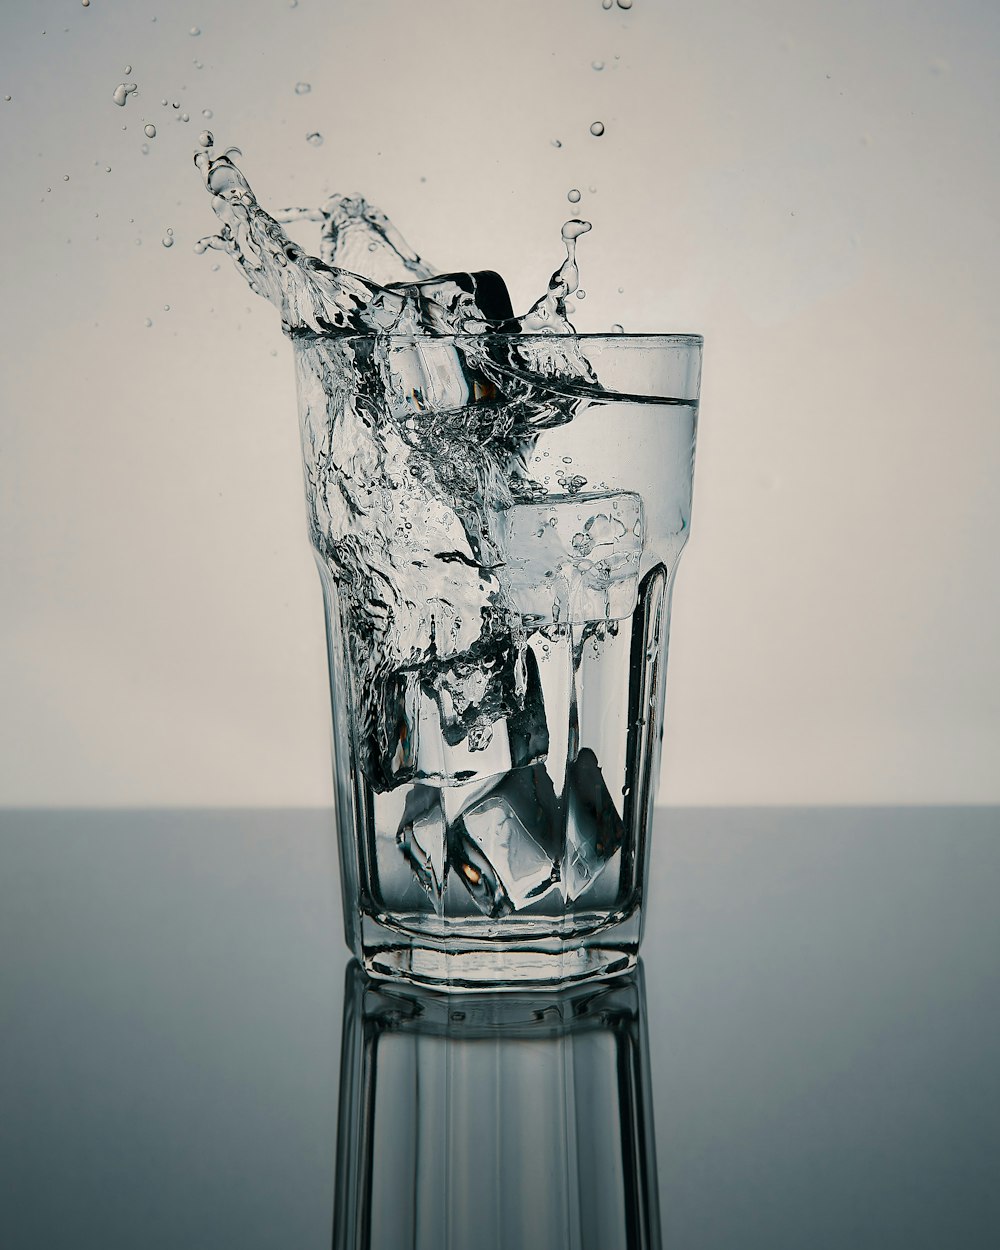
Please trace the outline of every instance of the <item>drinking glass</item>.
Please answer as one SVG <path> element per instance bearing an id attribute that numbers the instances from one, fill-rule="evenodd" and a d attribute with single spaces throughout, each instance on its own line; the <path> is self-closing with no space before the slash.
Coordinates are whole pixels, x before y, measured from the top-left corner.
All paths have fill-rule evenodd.
<path id="1" fill-rule="evenodd" d="M 449 987 L 496 987 L 571 981 L 615 973 L 633 965 L 643 927 L 650 831 L 664 721 L 664 682 L 671 596 L 678 559 L 688 537 L 702 340 L 694 335 L 297 336 L 295 350 L 310 531 L 324 593 L 329 659 L 337 820 L 347 944 L 370 973 Z"/>

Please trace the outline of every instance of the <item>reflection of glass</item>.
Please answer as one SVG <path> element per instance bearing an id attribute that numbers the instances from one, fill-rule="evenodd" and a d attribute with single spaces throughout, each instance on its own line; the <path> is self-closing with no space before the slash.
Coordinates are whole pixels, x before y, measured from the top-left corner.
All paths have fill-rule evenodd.
<path id="1" fill-rule="evenodd" d="M 572 981 L 623 970 L 633 964 L 641 933 L 648 831 L 659 765 L 670 601 L 676 564 L 688 536 L 701 350 L 697 336 L 477 335 L 415 338 L 397 335 L 295 338 L 310 528 L 326 599 L 343 890 L 348 944 L 371 972 L 433 984 L 460 986 Z"/>
<path id="2" fill-rule="evenodd" d="M 661 1245 L 642 969 L 596 985 L 547 992 L 451 995 L 369 980 L 353 960 L 348 970 L 344 1014 L 333 1250 L 645 1250 Z"/>

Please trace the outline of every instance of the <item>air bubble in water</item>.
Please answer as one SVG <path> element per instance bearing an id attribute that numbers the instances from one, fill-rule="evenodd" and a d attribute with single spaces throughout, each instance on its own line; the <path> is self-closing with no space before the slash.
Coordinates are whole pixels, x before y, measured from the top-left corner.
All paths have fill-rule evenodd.
<path id="1" fill-rule="evenodd" d="M 70 180 L 70 176 L 68 174 L 64 174 L 63 177 L 63 181 L 68 181 Z"/>
<path id="2" fill-rule="evenodd" d="M 148 328 L 152 327 L 153 323 L 152 319 L 147 317 L 145 320 L 145 326 Z M 89 3 L 89 0 L 84 0 L 85 3 Z"/>
<path id="3" fill-rule="evenodd" d="M 553 139 L 550 144 L 555 148 L 560 148 L 563 146 L 561 140 L 557 139 Z"/>
<path id="4" fill-rule="evenodd" d="M 137 91 L 137 83 L 122 82 L 115 88 L 112 98 L 117 106 L 124 107 L 127 99 L 129 95 Z"/>
<path id="5" fill-rule="evenodd" d="M 312 146 L 317 147 L 323 144 L 323 137 L 321 133 L 317 132 L 310 132 L 306 137 L 307 140 Z"/>
<path id="6" fill-rule="evenodd" d="M 581 198 L 581 194 L 579 190 L 574 188 L 567 193 L 567 200 L 571 203 L 578 203 Z"/>
<path id="7" fill-rule="evenodd" d="M 5 94 L 4 99 L 6 102 L 10 102 L 12 98 L 10 94 Z"/>
<path id="8" fill-rule="evenodd" d="M 203 148 L 210 148 L 214 143 L 214 137 L 211 131 L 205 130 L 198 135 L 198 143 Z"/>
<path id="9" fill-rule="evenodd" d="M 201 33 L 200 27 L 194 26 L 190 28 L 189 34 L 192 36 L 199 36 Z"/>
<path id="10" fill-rule="evenodd" d="M 213 111 L 207 108 L 202 110 L 202 116 L 208 119 L 212 119 L 213 115 Z"/>
<path id="11" fill-rule="evenodd" d="M 591 135 L 598 137 L 602 136 L 606 130 L 602 121 L 596 121 L 591 124 L 590 129 Z"/>
<path id="12" fill-rule="evenodd" d="M 608 10 L 612 8 L 614 0 L 602 0 L 602 9 Z"/>
<path id="13" fill-rule="evenodd" d="M 617 0 L 618 7 L 624 10 L 631 9 L 632 5 L 632 0 Z"/>
<path id="14" fill-rule="evenodd" d="M 146 142 L 141 145 L 141 150 L 144 155 L 149 154 L 150 150 L 149 146 Z"/>
<path id="15" fill-rule="evenodd" d="M 162 309 L 166 312 L 170 312 L 170 305 L 168 304 L 164 304 Z"/>
<path id="16" fill-rule="evenodd" d="M 132 65 L 126 65 L 124 69 L 124 73 L 126 76 L 132 73 Z"/>
<path id="17" fill-rule="evenodd" d="M 294 90 L 297 95 L 303 95 L 309 93 L 311 90 L 311 84 L 303 81 L 296 82 Z"/>
<path id="18" fill-rule="evenodd" d="M 82 7 L 89 7 L 90 3 L 90 0 L 81 0 Z"/>
<path id="19" fill-rule="evenodd" d="M 190 115 L 186 112 L 180 113 L 180 121 L 187 123 L 190 119 Z"/>
<path id="20" fill-rule="evenodd" d="M 201 70 L 203 67 L 203 62 L 196 58 L 193 60 L 193 64 L 196 69 Z"/>
<path id="21" fill-rule="evenodd" d="M 151 123 L 145 125 L 144 130 L 145 135 L 149 138 L 153 138 L 156 137 L 156 127 Z"/>
<path id="22" fill-rule="evenodd" d="M 174 239 L 171 232 L 168 231 L 162 238 L 161 241 L 163 247 L 168 248 L 172 247 L 174 243 Z"/>
<path id="23" fill-rule="evenodd" d="M 611 327 L 611 333 L 618 334 L 624 333 L 624 326 L 620 323 L 613 323 Z"/>
<path id="24" fill-rule="evenodd" d="M 602 71 L 605 67 L 605 62 L 602 60 L 596 60 L 592 62 L 592 69 L 596 71 Z"/>
<path id="25" fill-rule="evenodd" d="M 577 299 L 581 300 L 586 298 L 586 291 L 582 289 L 578 289 L 575 293 Z"/>

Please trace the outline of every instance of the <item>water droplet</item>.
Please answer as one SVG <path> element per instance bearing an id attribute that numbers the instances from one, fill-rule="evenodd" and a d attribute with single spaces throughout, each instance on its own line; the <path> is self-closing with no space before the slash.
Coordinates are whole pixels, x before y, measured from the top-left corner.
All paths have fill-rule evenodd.
<path id="1" fill-rule="evenodd" d="M 322 145 L 323 141 L 323 137 L 321 133 L 317 132 L 310 132 L 306 137 L 307 140 L 312 146 L 317 147 Z"/>
<path id="2" fill-rule="evenodd" d="M 617 0 L 618 7 L 624 10 L 631 9 L 632 5 L 632 0 Z"/>
<path id="3" fill-rule="evenodd" d="M 624 326 L 620 323 L 613 323 L 611 327 L 611 333 L 616 334 L 620 334 L 624 333 Z"/>
<path id="4" fill-rule="evenodd" d="M 165 99 L 161 99 L 161 105 L 165 107 L 168 105 L 168 100 L 164 98 Z"/>
<path id="5" fill-rule="evenodd" d="M 145 125 L 144 130 L 145 135 L 149 138 L 153 138 L 156 137 L 156 128 L 154 124 L 150 123 Z"/>
<path id="6" fill-rule="evenodd" d="M 581 194 L 579 190 L 574 188 L 567 193 L 567 200 L 571 203 L 578 203 L 581 198 Z"/>
<path id="7" fill-rule="evenodd" d="M 152 319 L 147 317 L 145 320 L 145 326 L 148 328 L 152 327 L 153 323 Z M 89 0 L 85 0 L 85 2 L 89 2 Z"/>
<path id="8" fill-rule="evenodd" d="M 172 101 L 172 108 L 176 110 L 179 110 L 180 106 L 178 101 L 174 101 L 173 103 Z"/>
<path id="9" fill-rule="evenodd" d="M 112 98 L 117 106 L 124 107 L 127 99 L 129 95 L 137 91 L 137 84 L 128 82 L 122 82 L 115 88 Z"/>
<path id="10" fill-rule="evenodd" d="M 162 309 L 166 312 L 170 312 L 170 305 L 168 304 L 164 304 Z"/>
<path id="11" fill-rule="evenodd" d="M 180 120 L 185 123 L 189 122 L 191 116 L 186 112 L 180 113 Z"/>
<path id="12" fill-rule="evenodd" d="M 207 108 L 202 110 L 202 116 L 207 119 L 212 119 L 213 115 L 213 111 Z"/>
<path id="13" fill-rule="evenodd" d="M 112 167 L 110 165 L 106 165 L 105 167 L 105 171 L 106 173 L 110 173 L 112 171 Z"/>
<path id="14" fill-rule="evenodd" d="M 82 7 L 86 8 L 90 6 L 90 0 L 81 0 Z"/>
<path id="15" fill-rule="evenodd" d="M 609 11 L 613 6 L 614 0 L 602 0 L 602 8 Z"/>
<path id="16" fill-rule="evenodd" d="M 126 65 L 124 69 L 124 74 L 127 76 L 132 73 L 132 65 Z"/>
<path id="17" fill-rule="evenodd" d="M 586 298 L 586 291 L 582 289 L 578 289 L 575 293 L 577 299 L 581 300 Z"/>
<path id="18" fill-rule="evenodd" d="M 198 143 L 203 148 L 208 148 L 214 145 L 214 137 L 211 131 L 205 130 L 198 135 Z"/>
<path id="19" fill-rule="evenodd" d="M 70 176 L 68 174 L 64 174 L 63 177 L 63 181 L 69 182 L 68 181 L 70 180 Z"/>
<path id="20" fill-rule="evenodd" d="M 596 60 L 592 62 L 592 69 L 596 71 L 602 71 L 605 67 L 605 62 L 602 60 Z"/>
<path id="21" fill-rule="evenodd" d="M 169 248 L 173 246 L 174 240 L 171 234 L 165 234 L 161 240 L 162 246 L 165 248 Z"/>
<path id="22" fill-rule="evenodd" d="M 200 36 L 201 32 L 200 27 L 194 26 L 190 28 L 189 34 L 194 37 Z"/>
<path id="23" fill-rule="evenodd" d="M 562 148 L 562 144 L 561 140 L 557 139 L 553 139 L 550 144 L 555 148 Z"/>
<path id="24" fill-rule="evenodd" d="M 311 90 L 311 84 L 303 81 L 297 81 L 294 89 L 296 94 L 301 95 L 308 94 Z"/>
<path id="25" fill-rule="evenodd" d="M 6 102 L 10 102 L 12 98 L 13 97 L 9 94 L 5 94 L 4 99 Z"/>
<path id="26" fill-rule="evenodd" d="M 625 293 L 624 292 L 624 287 L 618 287 L 617 289 L 619 294 Z"/>
<path id="27" fill-rule="evenodd" d="M 602 121 L 594 121 L 590 127 L 590 132 L 593 136 L 598 137 L 602 136 L 606 130 Z"/>

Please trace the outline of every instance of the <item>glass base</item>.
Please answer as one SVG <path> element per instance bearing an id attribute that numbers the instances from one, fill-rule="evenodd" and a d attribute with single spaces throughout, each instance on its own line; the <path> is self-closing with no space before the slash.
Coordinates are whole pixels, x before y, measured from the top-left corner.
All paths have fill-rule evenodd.
<path id="1" fill-rule="evenodd" d="M 635 967 L 639 935 L 639 917 L 637 912 L 629 918 L 582 933 L 567 935 L 513 937 L 501 940 L 451 937 L 444 939 L 406 933 L 365 916 L 362 920 L 362 950 L 356 953 L 370 975 L 444 989 L 496 991 L 563 985 L 618 975 Z"/>

